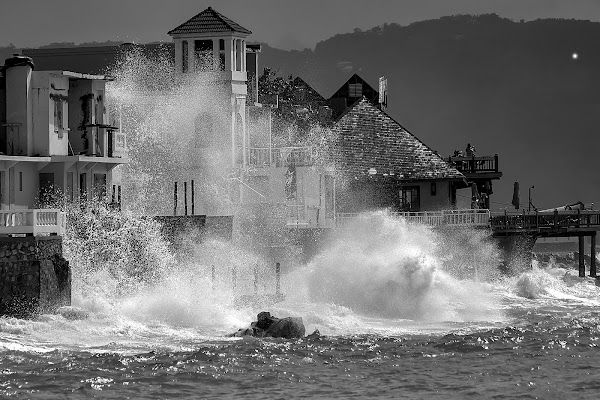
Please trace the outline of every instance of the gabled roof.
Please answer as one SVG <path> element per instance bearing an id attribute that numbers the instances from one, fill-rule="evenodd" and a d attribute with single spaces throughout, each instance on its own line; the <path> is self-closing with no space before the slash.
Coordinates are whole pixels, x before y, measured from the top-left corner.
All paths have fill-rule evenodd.
<path id="1" fill-rule="evenodd" d="M 354 73 L 348 80 L 346 80 L 330 98 L 331 99 L 343 97 L 347 98 L 350 97 L 348 91 L 348 84 L 363 84 L 363 92 L 366 92 L 366 97 L 370 100 L 376 99 L 378 97 L 378 93 L 368 82 L 358 75 L 359 74 Z"/>
<path id="2" fill-rule="evenodd" d="M 334 154 L 337 169 L 347 175 L 356 177 L 369 176 L 369 171 L 376 172 L 373 177 L 387 177 L 404 181 L 449 179 L 454 180 L 465 180 L 464 175 L 450 165 L 442 158 L 388 115 L 367 100 L 363 98 L 348 109 L 336 123 L 333 128 L 336 135 L 336 142 Z"/>
<path id="3" fill-rule="evenodd" d="M 208 8 L 167 33 L 170 35 L 207 33 L 230 32 L 241 33 L 247 35 L 251 34 L 252 32 L 214 10 L 210 6 Z"/>

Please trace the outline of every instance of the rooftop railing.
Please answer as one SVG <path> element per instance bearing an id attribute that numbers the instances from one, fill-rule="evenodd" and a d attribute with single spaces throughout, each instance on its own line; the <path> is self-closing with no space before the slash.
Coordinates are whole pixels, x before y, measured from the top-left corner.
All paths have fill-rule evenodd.
<path id="1" fill-rule="evenodd" d="M 498 165 L 498 156 L 497 154 L 493 156 L 474 156 L 470 157 L 458 156 L 454 156 L 448 157 L 447 161 L 451 163 L 458 170 L 463 173 L 482 173 L 499 172 Z"/>
<path id="2" fill-rule="evenodd" d="M 30 209 L 26 210 L 6 210 L 0 211 L 0 234 L 3 235 L 23 234 L 36 236 L 49 235 L 63 235 L 65 231 L 65 225 L 66 219 L 64 213 L 56 209 Z"/>

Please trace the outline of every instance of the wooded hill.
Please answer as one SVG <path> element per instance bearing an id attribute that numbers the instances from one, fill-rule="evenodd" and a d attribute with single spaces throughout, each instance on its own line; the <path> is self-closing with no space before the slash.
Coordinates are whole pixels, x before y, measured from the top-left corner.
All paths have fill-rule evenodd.
<path id="1" fill-rule="evenodd" d="M 406 26 L 387 24 L 369 30 L 337 35 L 317 44 L 314 51 L 281 51 L 265 45 L 260 56 L 261 65 L 270 67 L 284 76 L 291 74 L 300 77 L 327 98 L 355 72 L 376 87 L 379 75 L 388 77 L 389 96 L 387 112 L 423 141 L 444 156 L 450 155 L 454 149 L 464 150 L 467 141 L 474 144 L 479 155 L 498 153 L 504 177 L 495 187 L 492 208 L 510 207 L 514 180 L 521 182 L 521 203 L 527 206 L 527 188 L 534 184 L 533 197 L 535 206 L 546 208 L 576 201 L 600 203 L 600 165 L 596 159 L 600 144 L 600 23 L 576 20 L 551 19 L 517 22 L 493 14 L 480 16 L 460 15 L 419 22 Z"/>

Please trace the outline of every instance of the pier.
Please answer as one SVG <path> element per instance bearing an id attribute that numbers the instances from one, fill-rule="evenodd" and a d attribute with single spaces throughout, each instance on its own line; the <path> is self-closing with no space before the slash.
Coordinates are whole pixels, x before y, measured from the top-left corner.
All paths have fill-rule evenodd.
<path id="1" fill-rule="evenodd" d="M 585 277 L 584 252 L 584 239 L 587 235 L 591 238 L 590 271 L 590 277 L 596 277 L 596 239 L 597 233 L 600 229 L 600 210 L 556 210 L 543 212 L 532 212 L 492 214 L 490 220 L 490 227 L 494 236 L 499 237 L 523 236 L 529 238 L 532 246 L 537 238 L 556 237 L 578 237 L 579 251 L 579 277 Z"/>
<path id="2" fill-rule="evenodd" d="M 597 233 L 600 229 L 600 210 L 559 210 L 541 212 L 537 211 L 514 213 L 505 212 L 501 213 L 493 213 L 486 209 L 467 209 L 465 210 L 450 210 L 419 212 L 391 212 L 391 216 L 434 227 L 463 227 L 490 229 L 493 236 L 497 238 L 508 253 L 513 253 L 517 251 L 526 252 L 530 255 L 536 240 L 540 238 L 557 237 L 579 237 L 579 276 L 585 276 L 584 252 L 584 237 L 591 237 L 591 249 L 590 276 L 596 277 L 596 239 Z M 340 228 L 348 225 L 352 219 L 360 214 L 338 213 L 335 221 L 336 227 Z"/>

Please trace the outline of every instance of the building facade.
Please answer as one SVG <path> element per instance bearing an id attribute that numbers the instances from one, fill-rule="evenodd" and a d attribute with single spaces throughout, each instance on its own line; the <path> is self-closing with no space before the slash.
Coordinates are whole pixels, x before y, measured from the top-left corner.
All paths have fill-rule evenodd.
<path id="1" fill-rule="evenodd" d="M 74 201 L 87 200 L 95 198 L 108 199 L 118 203 L 120 199 L 120 181 L 113 179 L 112 168 L 128 162 L 125 138 L 118 125 L 118 118 L 110 117 L 105 100 L 105 85 L 109 78 L 101 75 L 90 75 L 66 71 L 36 71 L 31 57 L 16 56 L 5 61 L 0 80 L 0 122 L 0 189 L 2 210 L 18 210 L 38 208 L 58 192 L 64 194 L 67 199 Z"/>

